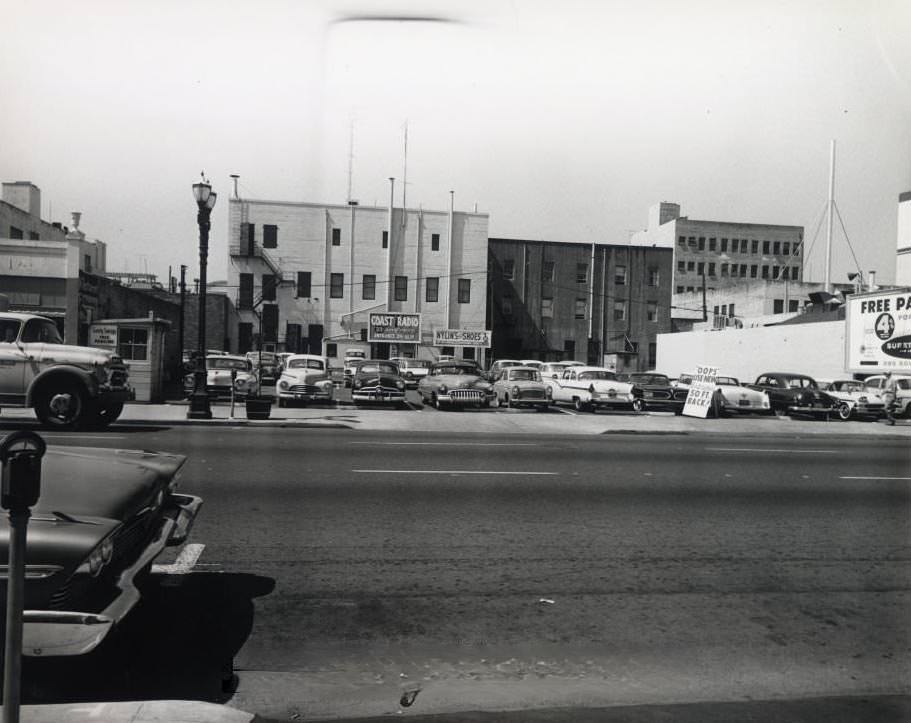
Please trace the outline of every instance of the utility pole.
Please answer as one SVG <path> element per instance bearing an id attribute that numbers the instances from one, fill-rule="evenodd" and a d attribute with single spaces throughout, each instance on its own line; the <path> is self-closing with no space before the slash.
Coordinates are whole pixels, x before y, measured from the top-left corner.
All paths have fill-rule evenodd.
<path id="1" fill-rule="evenodd" d="M 182 264 L 180 267 L 180 283 L 179 287 L 180 299 L 180 314 L 178 332 L 178 343 L 180 358 L 180 373 L 177 378 L 182 381 L 183 377 L 183 366 L 182 368 L 183 359 L 185 336 L 185 307 L 186 285 L 186 276 L 187 266 Z"/>
<path id="2" fill-rule="evenodd" d="M 701 287 L 702 295 L 702 308 L 703 322 L 707 322 L 707 314 L 706 291 L 706 283 L 705 268 L 703 267 L 701 278 L 702 283 Z"/>
<path id="3" fill-rule="evenodd" d="M 831 251 L 833 224 L 833 220 L 835 201 L 834 197 L 835 175 L 835 153 L 836 143 L 834 139 L 831 141 L 830 156 L 830 170 L 829 189 L 826 250 L 825 267 L 825 291 L 831 293 L 832 289 L 831 278 Z"/>

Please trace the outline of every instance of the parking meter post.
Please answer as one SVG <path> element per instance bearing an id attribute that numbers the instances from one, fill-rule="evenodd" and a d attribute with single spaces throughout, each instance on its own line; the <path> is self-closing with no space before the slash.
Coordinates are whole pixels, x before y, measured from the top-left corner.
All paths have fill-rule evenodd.
<path id="1" fill-rule="evenodd" d="M 230 413 L 229 415 L 230 419 L 234 419 L 235 393 L 235 389 L 237 374 L 237 370 L 233 368 L 231 370 L 231 386 L 230 409 Z"/>
<path id="2" fill-rule="evenodd" d="M 47 448 L 43 439 L 33 432 L 19 431 L 8 435 L 0 444 L 0 462 L 2 469 L 0 476 L 0 506 L 8 510 L 10 531 L 7 588 L 6 637 L 4 650 L 3 701 L 3 723 L 18 723 L 20 710 L 20 692 L 23 637 L 23 617 L 28 521 L 30 517 L 30 508 L 37 503 L 40 493 L 41 460 Z"/>

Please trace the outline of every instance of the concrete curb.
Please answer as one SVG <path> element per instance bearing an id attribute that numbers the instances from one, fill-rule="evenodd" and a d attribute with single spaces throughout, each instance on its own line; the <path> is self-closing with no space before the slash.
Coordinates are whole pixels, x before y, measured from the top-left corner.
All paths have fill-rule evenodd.
<path id="1" fill-rule="evenodd" d="M 76 723 L 84 721 L 112 723 L 160 723 L 164 721 L 171 723 L 252 723 L 260 719 L 252 714 L 222 705 L 198 701 L 166 700 L 162 701 L 130 701 L 126 702 L 80 703 L 23 706 L 20 712 L 23 723 L 57 723 L 64 720 Z"/>

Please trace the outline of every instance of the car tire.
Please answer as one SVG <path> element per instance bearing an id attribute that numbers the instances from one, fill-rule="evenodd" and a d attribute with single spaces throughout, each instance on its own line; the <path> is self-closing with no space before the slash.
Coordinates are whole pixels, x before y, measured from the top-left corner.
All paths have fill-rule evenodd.
<path id="1" fill-rule="evenodd" d="M 580 398 L 576 397 L 573 400 L 573 407 L 575 411 L 579 412 L 583 412 L 588 411 L 589 405 L 581 400 Z"/>
<path id="2" fill-rule="evenodd" d="M 843 421 L 849 420 L 852 414 L 852 410 L 850 406 L 847 402 L 842 402 L 837 406 L 836 410 L 838 417 Z"/>
<path id="3" fill-rule="evenodd" d="M 536 411 L 539 412 L 544 412 L 548 411 L 549 405 L 545 404 L 541 404 L 536 406 Z"/>
<path id="4" fill-rule="evenodd" d="M 436 394 L 433 394 L 431 398 L 431 403 L 434 408 L 442 412 L 442 403 L 439 399 Z"/>
<path id="5" fill-rule="evenodd" d="M 509 394 L 505 395 L 505 406 L 510 409 L 515 407 L 516 406 L 509 396 Z"/>
<path id="6" fill-rule="evenodd" d="M 638 412 L 644 412 L 646 407 L 644 402 L 641 398 L 633 399 L 632 406 L 633 411 Z"/>
<path id="7" fill-rule="evenodd" d="M 35 413 L 43 425 L 56 429 L 70 430 L 75 429 L 89 417 L 89 402 L 84 387 L 73 381 L 66 381 L 46 385 L 38 391 L 34 405 Z"/>
<path id="8" fill-rule="evenodd" d="M 94 429 L 105 429 L 118 419 L 123 410 L 124 404 L 121 402 L 105 405 L 97 404 L 92 404 L 91 413 L 87 421 Z"/>
<path id="9" fill-rule="evenodd" d="M 287 400 L 283 399 L 284 398 L 279 398 L 278 400 L 278 404 L 279 408 L 283 408 L 287 407 Z"/>

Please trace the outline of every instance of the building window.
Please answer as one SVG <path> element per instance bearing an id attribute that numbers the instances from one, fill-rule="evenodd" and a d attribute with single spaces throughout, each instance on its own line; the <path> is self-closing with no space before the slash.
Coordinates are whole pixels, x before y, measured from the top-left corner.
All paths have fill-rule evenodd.
<path id="1" fill-rule="evenodd" d="M 647 320 L 651 322 L 657 322 L 658 318 L 657 309 L 657 302 L 649 301 L 647 304 Z"/>
<path id="2" fill-rule="evenodd" d="M 577 264 L 576 279 L 576 283 L 587 283 L 588 278 L 587 274 L 588 270 L 587 264 Z"/>
<path id="3" fill-rule="evenodd" d="M 705 270 L 705 263 L 700 261 L 697 265 L 697 274 L 701 276 L 702 275 L 704 274 Z"/>
<path id="4" fill-rule="evenodd" d="M 799 266 L 790 267 L 792 268 L 791 277 L 791 279 L 796 280 L 800 279 L 799 278 L 800 272 L 800 268 Z"/>
<path id="5" fill-rule="evenodd" d="M 23 230 L 14 226 L 10 226 L 9 235 L 9 239 L 24 239 Z"/>
<path id="6" fill-rule="evenodd" d="M 682 247 L 686 247 L 686 237 L 684 236 L 679 236 L 678 239 L 678 245 Z"/>
<path id="7" fill-rule="evenodd" d="M 751 265 L 750 268 L 750 277 L 753 278 L 757 278 L 758 266 L 756 265 Z"/>
<path id="8" fill-rule="evenodd" d="M 763 265 L 762 268 L 761 276 L 764 280 L 769 278 L 769 268 L 767 265 Z"/>
<path id="9" fill-rule="evenodd" d="M 709 239 L 709 251 L 716 251 L 717 243 L 717 242 L 716 238 L 712 237 L 710 238 Z"/>
<path id="10" fill-rule="evenodd" d="M 724 277 L 729 275 L 729 265 L 725 263 L 720 265 L 720 276 Z"/>
<path id="11" fill-rule="evenodd" d="M 434 232 L 431 236 L 431 251 L 438 251 L 440 243 L 440 234 Z"/>
<path id="12" fill-rule="evenodd" d="M 394 301 L 407 301 L 407 296 L 408 276 L 395 276 L 394 285 Z"/>
<path id="13" fill-rule="evenodd" d="M 773 244 L 773 255 L 780 255 L 781 251 L 781 245 L 780 241 L 775 241 Z"/>
<path id="14" fill-rule="evenodd" d="M 680 260 L 679 262 L 678 260 L 677 268 L 678 272 L 682 273 L 686 271 L 686 262 L 682 260 Z"/>
<path id="15" fill-rule="evenodd" d="M 384 230 L 383 232 L 382 230 L 382 248 L 386 249 L 387 247 L 388 249 L 388 230 Z"/>
<path id="16" fill-rule="evenodd" d="M 718 305 L 714 305 L 713 309 L 713 313 L 715 316 L 719 315 L 719 307 Z"/>
<path id="17" fill-rule="evenodd" d="M 721 306 L 721 312 L 722 316 L 727 316 L 727 306 L 726 304 Z"/>
<path id="18" fill-rule="evenodd" d="M 330 273 L 330 298 L 344 298 L 344 273 Z"/>
<path id="19" fill-rule="evenodd" d="M 574 310 L 575 319 L 586 319 L 586 298 L 576 298 L 575 303 L 575 312 Z"/>
<path id="20" fill-rule="evenodd" d="M 85 253 L 84 258 L 84 270 L 88 273 L 92 273 L 92 260 L 91 255 Z"/>
<path id="21" fill-rule="evenodd" d="M 121 327 L 118 332 L 118 352 L 122 359 L 127 360 L 140 361 L 144 361 L 148 359 L 148 330 L 144 328 L 137 328 Z"/>
<path id="22" fill-rule="evenodd" d="M 799 301 L 796 299 L 790 299 L 788 303 L 788 311 L 793 313 L 799 311 Z"/>
<path id="23" fill-rule="evenodd" d="M 626 319 L 627 309 L 626 300 L 615 300 L 614 305 L 614 320 L 618 321 L 622 321 Z"/>
<path id="24" fill-rule="evenodd" d="M 698 247 L 697 247 L 699 251 L 704 251 L 705 249 L 705 241 L 706 241 L 705 237 L 699 237 L 698 240 Z"/>
<path id="25" fill-rule="evenodd" d="M 511 317 L 513 314 L 513 308 L 512 297 L 508 296 L 504 296 L 501 301 L 501 312 L 504 317 Z"/>
<path id="26" fill-rule="evenodd" d="M 276 276 L 267 274 L 263 274 L 261 279 L 262 289 L 262 301 L 276 301 Z"/>
<path id="27" fill-rule="evenodd" d="M 790 270 L 789 267 L 785 266 L 781 268 L 781 278 L 785 280 L 789 280 L 789 274 Z"/>
<path id="28" fill-rule="evenodd" d="M 782 255 L 790 255 L 790 242 L 783 242 L 782 245 L 782 250 L 781 248 Z"/>
<path id="29" fill-rule="evenodd" d="M 762 251 L 763 255 L 769 255 L 770 251 L 770 243 L 767 239 L 762 242 Z"/>
<path id="30" fill-rule="evenodd" d="M 716 274 L 716 265 L 714 262 L 710 262 L 709 264 L 708 262 L 708 275 L 713 278 Z"/>
<path id="31" fill-rule="evenodd" d="M 362 275 L 362 299 L 367 300 L 375 300 L 376 284 L 376 275 Z"/>
<path id="32" fill-rule="evenodd" d="M 694 248 L 696 247 L 696 237 L 688 237 L 688 246 Z"/>
<path id="33" fill-rule="evenodd" d="M 779 277 L 780 270 L 778 266 L 772 266 L 772 278 L 774 279 L 778 279 Z"/>
<path id="34" fill-rule="evenodd" d="M 331 244 L 334 246 L 340 246 L 341 238 L 341 228 L 332 228 L 331 235 Z"/>
<path id="35" fill-rule="evenodd" d="M 336 358 L 338 355 L 337 347 L 337 343 L 333 342 L 327 342 L 325 346 L 325 352 L 327 357 L 332 358 Z"/>
<path id="36" fill-rule="evenodd" d="M 686 292 L 691 293 L 695 291 L 695 288 L 691 286 L 687 286 L 689 287 L 686 287 Z"/>
<path id="37" fill-rule="evenodd" d="M 695 262 L 693 261 L 688 261 L 687 264 L 687 271 L 692 272 L 696 271 L 695 270 Z"/>
<path id="38" fill-rule="evenodd" d="M 733 317 L 734 315 L 735 317 L 735 305 L 736 304 L 732 303 L 729 306 L 729 316 Z"/>
<path id="39" fill-rule="evenodd" d="M 728 239 L 726 238 L 722 238 L 721 241 L 720 251 L 723 252 L 727 252 L 728 248 Z"/>
<path id="40" fill-rule="evenodd" d="M 427 277 L 425 281 L 425 301 L 431 303 L 438 302 L 439 286 L 439 277 Z"/>
<path id="41" fill-rule="evenodd" d="M 553 261 L 544 261 L 542 265 L 542 280 L 546 282 L 550 282 L 554 281 L 555 265 Z"/>
<path id="42" fill-rule="evenodd" d="M 252 309 L 253 301 L 254 275 L 250 273 L 240 273 L 239 278 L 239 287 L 238 308 L 247 310 Z"/>
<path id="43" fill-rule="evenodd" d="M 648 354 L 649 354 L 648 364 L 650 369 L 654 369 L 657 365 L 657 342 L 650 342 Z"/>
<path id="44" fill-rule="evenodd" d="M 574 358 L 575 354 L 575 340 L 571 339 L 565 339 L 564 342 L 564 354 L 569 358 Z"/>
<path id="45" fill-rule="evenodd" d="M 267 224 L 263 226 L 263 248 L 277 248 L 277 235 L 278 227 L 275 225 L 269 225 Z"/>
<path id="46" fill-rule="evenodd" d="M 625 285 L 627 277 L 627 267 L 624 265 L 617 265 L 615 268 L 614 281 L 615 285 Z"/>
<path id="47" fill-rule="evenodd" d="M 244 221 L 240 226 L 240 235 L 241 253 L 242 255 L 251 256 L 255 255 L 255 225 Z"/>
<path id="48" fill-rule="evenodd" d="M 679 284 L 676 288 L 676 293 L 683 293 L 684 291 L 684 286 L 680 285 Z"/>
<path id="49" fill-rule="evenodd" d="M 455 351 L 453 346 L 447 347 L 441 347 L 440 354 L 446 356 L 454 356 Z"/>
<path id="50" fill-rule="evenodd" d="M 296 296 L 299 298 L 309 298 L 311 295 L 311 272 L 297 272 L 297 285 Z"/>
<path id="51" fill-rule="evenodd" d="M 238 349 L 239 353 L 243 354 L 253 349 L 253 326 L 252 322 L 240 322 L 238 325 Z"/>
<path id="52" fill-rule="evenodd" d="M 28 234 L 29 240 L 40 240 L 40 234 L 36 232 L 31 231 L 30 230 Z"/>
<path id="53" fill-rule="evenodd" d="M 551 298 L 545 297 L 541 299 L 541 318 L 553 318 L 553 299 Z"/>
<path id="54" fill-rule="evenodd" d="M 658 287 L 660 280 L 660 271 L 658 267 L 650 267 L 648 271 L 648 286 L 653 287 Z"/>
<path id="55" fill-rule="evenodd" d="M 471 303 L 470 293 L 471 285 L 471 279 L 458 279 L 458 303 L 463 304 Z"/>
<path id="56" fill-rule="evenodd" d="M 503 261 L 503 279 L 508 280 L 513 280 L 514 276 L 514 268 L 515 264 L 513 259 L 508 259 Z"/>

